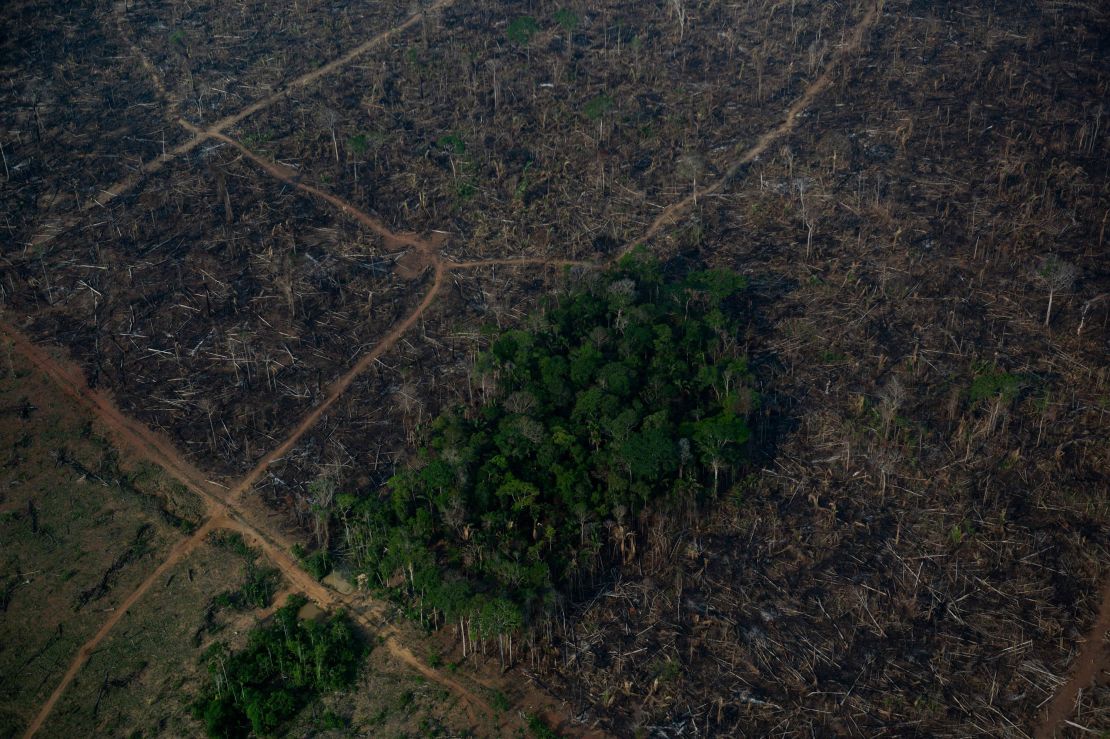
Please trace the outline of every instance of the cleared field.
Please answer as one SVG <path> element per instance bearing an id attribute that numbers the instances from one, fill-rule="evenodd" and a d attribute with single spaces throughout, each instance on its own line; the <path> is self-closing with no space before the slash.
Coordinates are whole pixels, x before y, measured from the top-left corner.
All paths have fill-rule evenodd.
<path id="1" fill-rule="evenodd" d="M 61 736 L 90 731 L 99 736 L 195 736 L 202 727 L 189 715 L 188 706 L 206 669 L 200 658 L 215 637 L 241 641 L 254 619 L 248 614 L 238 616 L 228 609 L 219 609 L 212 600 L 215 594 L 236 589 L 243 583 L 243 559 L 228 548 L 204 544 L 169 571 L 164 581 L 150 591 L 100 646 L 75 679 L 41 730 L 43 736 Z"/>
<path id="2" fill-rule="evenodd" d="M 794 14 L 716 3 L 680 17 L 662 7 L 623 2 L 575 3 L 539 8 L 466 0 L 429 16 L 417 44 L 406 38 L 373 50 L 343 74 L 342 85 L 323 79 L 237 126 L 234 134 L 250 146 L 296 168 L 311 182 L 323 184 L 402 230 L 444 229 L 457 236 L 451 254 L 466 259 L 519 256 L 600 259 L 641 232 L 664 207 L 721 174 L 741 150 L 778 123 L 783 111 L 821 71 L 842 36 L 860 14 L 820 4 L 801 4 Z"/>
<path id="3" fill-rule="evenodd" d="M 319 67 L 382 32 L 399 25 L 421 7 L 408 0 L 359 0 L 338 5 L 311 0 L 278 7 L 268 0 L 250 0 L 235 3 L 203 2 L 180 5 L 132 0 L 119 4 L 116 9 L 151 62 L 165 74 L 167 90 L 178 100 L 181 113 L 198 123 L 211 122 L 240 110 L 293 78 Z"/>
<path id="4" fill-rule="evenodd" d="M 644 522 L 644 576 L 624 576 L 604 597 L 582 607 L 550 668 L 562 675 L 559 689 L 609 717 L 611 727 L 706 725 L 710 733 L 821 733 L 1004 736 L 1032 733 L 1067 676 L 1097 614 L 1110 559 L 1110 450 L 1105 432 L 1108 391 L 1105 215 L 1110 193 L 1105 168 L 1107 137 L 1093 138 L 1089 90 L 1106 88 L 1107 76 L 1090 66 L 1104 43 L 1105 15 L 1050 5 L 1001 14 L 957 4 L 887 5 L 866 54 L 813 106 L 821 124 L 801 126 L 722 197 L 700 206 L 687 224 L 650 243 L 652 251 L 681 263 L 736 268 L 751 279 L 749 343 L 764 395 L 755 469 L 713 515 L 673 510 Z M 1107 730 L 1095 693 L 1085 704 L 1091 730 Z M 1073 279 L 1048 299 L 1058 265 L 1071 265 Z"/>
<path id="5" fill-rule="evenodd" d="M 79 646 L 92 634 L 125 596 L 157 566 L 172 544 L 197 525 L 202 509 L 194 497 L 160 475 L 156 469 L 124 461 L 90 418 L 73 412 L 65 399 L 5 347 L 0 376 L 0 452 L 3 456 L 3 484 L 0 490 L 0 671 L 0 731 L 5 736 L 20 731 L 52 689 Z"/>
<path id="6" fill-rule="evenodd" d="M 305 527 L 311 526 L 312 514 L 304 502 L 313 498 L 312 484 L 325 481 L 337 491 L 359 495 L 374 495 L 398 464 L 407 464 L 408 450 L 424 436 L 431 421 L 442 411 L 483 396 L 482 380 L 469 376 L 473 360 L 497 326 L 521 320 L 539 293 L 553 293 L 568 282 L 589 278 L 587 271 L 530 265 L 518 267 L 494 266 L 455 272 L 448 276 L 440 298 L 421 318 L 417 329 L 408 334 L 361 375 L 319 421 L 288 452 L 270 466 L 268 476 L 256 487 L 271 505 L 295 513 Z"/>
<path id="7" fill-rule="evenodd" d="M 1110 458 L 1105 419 L 1110 405 L 1110 274 L 1106 262 L 1110 17 L 1095 4 L 1046 2 L 576 2 L 551 7 L 489 0 L 273 5 L 251 0 L 234 4 L 82 3 L 5 7 L 0 124 L 5 228 L 15 246 L 0 253 L 0 299 L 5 323 L 70 353 L 92 386 L 109 390 L 125 411 L 166 434 L 204 474 L 185 474 L 224 520 L 260 537 L 290 580 L 325 603 L 346 603 L 385 637 L 354 695 L 336 694 L 305 710 L 294 732 L 449 734 L 517 727 L 532 685 L 570 704 L 577 730 L 598 726 L 619 735 L 1013 735 L 1108 732 L 1099 614 L 1110 560 Z M 356 577 L 341 496 L 376 496 L 444 408 L 490 398 L 496 379 L 472 372 L 472 362 L 500 329 L 525 326 L 544 296 L 589 283 L 591 274 L 640 240 L 671 277 L 710 265 L 747 275 L 746 328 L 728 339 L 751 356 L 760 396 L 747 466 L 716 502 L 667 501 L 625 523 L 623 508 L 589 521 L 612 554 L 593 593 L 558 592 L 521 634 L 506 677 L 497 658 L 462 660 L 451 624 L 431 636 L 377 621 L 397 614 L 362 593 L 331 596 L 284 554 L 299 539 Z M 201 507 L 151 469 L 130 466 L 8 353 L 0 408 L 6 471 L 0 493 L 0 735 L 23 728 L 81 644 L 189 529 L 201 523 Z M 224 552 L 201 546 L 128 609 L 48 717 L 44 733 L 196 733 L 184 709 L 198 677 L 195 653 L 211 635 L 243 633 L 252 619 L 208 608 L 232 584 Z"/>
<path id="8" fill-rule="evenodd" d="M 144 190 L 116 198 L 107 208 L 88 215 L 84 226 L 61 235 L 42 247 L 11 255 L 5 290 L 9 310 L 34 339 L 65 344 L 93 386 L 111 390 L 123 409 L 170 436 L 196 462 L 225 474 L 243 472 L 270 447 L 291 421 L 318 402 L 329 383 L 419 301 L 419 284 L 394 275 L 397 254 L 385 251 L 381 239 L 327 206 L 257 172 L 229 146 L 219 145 L 172 164 L 148 180 Z"/>
<path id="9" fill-rule="evenodd" d="M 77 209 L 94 207 L 104 190 L 181 142 L 187 133 L 166 117 L 167 105 L 141 67 L 129 62 L 129 46 L 117 34 L 112 13 L 103 3 L 85 1 L 44 4 L 18 0 L 4 5 L 4 33 L 0 39 L 0 144 L 3 148 L 4 176 L 0 183 L 0 225 L 6 244 L 4 258 L 52 224 L 57 217 Z"/>

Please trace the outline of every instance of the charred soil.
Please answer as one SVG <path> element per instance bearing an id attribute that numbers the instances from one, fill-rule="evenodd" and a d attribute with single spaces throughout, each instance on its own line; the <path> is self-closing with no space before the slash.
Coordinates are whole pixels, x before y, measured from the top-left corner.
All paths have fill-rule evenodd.
<path id="1" fill-rule="evenodd" d="M 45 726 L 58 731 L 97 692 L 93 719 L 105 730 L 129 719 L 116 686 L 166 678 L 129 662 L 130 607 L 177 608 L 167 584 L 205 539 L 175 532 L 165 518 L 238 531 L 319 606 L 344 607 L 389 647 L 380 654 L 435 683 L 339 713 L 363 729 L 514 731 L 526 710 L 569 732 L 654 735 L 1043 735 L 1110 731 L 1105 640 L 1110 553 L 1108 212 L 1110 17 L 1095 4 L 1040 2 L 689 3 L 567 2 L 561 7 L 479 0 L 324 4 L 235 3 L 6 4 L 0 70 L 1 305 L 12 344 L 131 447 L 205 501 L 189 508 L 132 497 L 81 438 L 48 475 L 97 475 L 122 496 L 121 521 L 152 520 L 155 542 L 99 582 L 122 611 L 79 625 L 51 660 L 71 671 L 44 706 L 53 671 L 31 692 L 16 690 L 4 727 Z M 743 337 L 761 393 L 748 465 L 714 504 L 657 506 L 631 525 L 636 557 L 623 557 L 629 529 L 599 520 L 614 566 L 533 624 L 512 664 L 463 649 L 453 626 L 428 635 L 361 591 L 341 595 L 316 582 L 288 553 L 294 541 L 335 550 L 334 494 L 375 495 L 444 408 L 481 402 L 488 388 L 471 367 L 499 330 L 525 325 L 538 304 L 642 243 L 671 272 L 719 266 L 749 277 Z M 17 484 L 0 493 L 5 541 L 40 546 L 46 504 Z M 50 451 L 22 443 L 26 398 L 4 415 L 13 469 Z M 70 585 L 28 590 L 19 582 L 0 591 L 6 609 L 45 607 Z M 442 701 L 441 689 L 460 700 L 422 725 L 403 714 L 409 703 Z M 42 348 L 61 345 L 85 376 L 77 377 Z M 12 637 L 47 654 L 50 635 L 20 631 Z M 99 674 L 102 644 L 120 667 Z M 72 531 L 99 542 L 106 528 Z"/>

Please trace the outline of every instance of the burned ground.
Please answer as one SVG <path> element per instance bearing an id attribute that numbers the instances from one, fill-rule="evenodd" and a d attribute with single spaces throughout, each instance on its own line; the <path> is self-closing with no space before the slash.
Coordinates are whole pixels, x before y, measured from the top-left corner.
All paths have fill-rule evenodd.
<path id="1" fill-rule="evenodd" d="M 470 369 L 477 352 L 484 346 L 493 327 L 521 322 L 538 294 L 553 292 L 566 284 L 566 271 L 552 268 L 538 273 L 533 267 L 492 267 L 457 272 L 449 276 L 443 295 L 407 335 L 363 373 L 305 436 L 267 470 L 257 489 L 276 508 L 293 511 L 305 527 L 314 519 L 310 509 L 317 501 L 312 484 L 326 479 L 328 488 L 363 495 L 375 495 L 397 466 L 407 464 L 407 450 L 425 437 L 429 425 L 440 412 L 482 398 L 481 381 L 470 378 Z"/>
<path id="2" fill-rule="evenodd" d="M 16 2 L 5 6 L 4 35 L 0 42 L 0 127 L 3 137 L 4 178 L 0 185 L 6 257 L 13 247 L 50 231 L 54 215 L 94 206 L 101 192 L 184 139 L 186 133 L 164 116 L 167 106 L 144 71 L 130 61 L 128 46 L 117 36 L 111 12 L 101 2 L 56 3 L 45 9 L 41 4 Z"/>
<path id="3" fill-rule="evenodd" d="M 178 5 L 130 0 L 122 4 L 122 18 L 140 47 L 154 65 L 165 74 L 167 90 L 177 100 L 182 114 L 197 123 L 210 123 L 241 110 L 297 76 L 335 59 L 360 43 L 401 23 L 419 7 L 401 0 L 344 2 L 342 6 L 311 0 L 278 9 L 266 0 L 254 0 L 233 3 L 203 2 Z"/>
<path id="4" fill-rule="evenodd" d="M 225 474 L 243 471 L 271 446 L 289 421 L 316 403 L 326 387 L 365 347 L 373 345 L 419 298 L 419 285 L 394 275 L 396 255 L 385 252 L 378 238 L 279 182 L 260 178 L 229 146 L 214 146 L 155 175 L 140 193 L 122 196 L 88 218 L 88 225 L 57 237 L 49 243 L 11 255 L 7 284 L 9 307 L 32 337 L 69 346 L 93 386 L 111 390 L 123 407 L 153 427 L 165 430 L 197 463 Z"/>
<path id="5" fill-rule="evenodd" d="M 858 735 L 1023 735 L 1038 725 L 1039 711 L 1061 685 L 1075 652 L 1058 646 L 1082 642 L 1097 610 L 1110 552 L 1106 418 L 1107 279 L 1103 228 L 1108 197 L 1105 138 L 1092 140 L 1098 114 L 1085 90 L 1106 88 L 1106 75 L 1095 68 L 1106 18 L 1070 8 L 1004 15 L 958 6 L 932 8 L 925 17 L 889 5 L 873 36 L 869 63 L 858 63 L 811 112 L 815 122 L 754 168 L 744 183 L 696 216 L 697 232 L 671 235 L 653 247 L 661 253 L 683 253 L 751 275 L 755 313 L 749 337 L 768 398 L 764 409 L 776 448 L 718 511 L 679 512 L 643 522 L 643 561 L 575 615 L 575 628 L 550 663 L 562 686 L 617 727 L 640 727 L 669 736 L 698 731 L 771 735 L 833 731 Z M 1046 327 L 1048 295 L 1043 272 L 1052 259 L 1076 266 L 1076 280 L 1064 288 Z M 1104 730 L 1095 692 L 1081 727 Z"/>
<path id="6" fill-rule="evenodd" d="M 344 76 L 345 84 L 318 83 L 238 126 L 236 134 L 276 159 L 297 166 L 304 176 L 383 216 L 392 226 L 408 230 L 439 228 L 459 234 L 455 254 L 468 259 L 529 255 L 565 258 L 604 258 L 611 249 L 639 236 L 662 208 L 722 173 L 738 151 L 778 122 L 782 111 L 823 68 L 833 43 L 857 20 L 856 14 L 817 5 L 789 14 L 769 13 L 754 23 L 743 7 L 718 5 L 681 23 L 677 16 L 618 2 L 569 5 L 556 12 L 466 1 L 431 16 L 418 45 L 400 39 L 371 53 Z"/>
<path id="7" fill-rule="evenodd" d="M 0 292 L 7 319 L 42 343 L 59 343 L 126 411 L 168 435 L 193 463 L 225 481 L 253 467 L 243 483 L 319 546 L 330 541 L 313 483 L 328 477 L 340 491 L 372 496 L 441 409 L 483 396 L 469 365 L 496 329 L 522 325 L 541 297 L 584 278 L 586 267 L 543 266 L 542 259 L 605 260 L 640 240 L 672 270 L 695 264 L 731 268 L 750 277 L 748 347 L 763 392 L 750 467 L 716 504 L 656 509 L 639 521 L 636 552 L 581 602 L 563 601 L 516 665 L 589 723 L 620 735 L 760 734 L 1029 735 L 1039 726 L 1106 731 L 1105 682 L 1080 696 L 1075 714 L 1043 716 L 1095 618 L 1110 555 L 1106 426 L 1109 281 L 1106 268 L 1108 17 L 1095 6 L 1059 3 L 570 3 L 560 8 L 471 0 L 421 10 L 403 3 L 298 4 L 273 14 L 263 2 L 166 8 L 149 3 L 6 8 L 3 69 L 4 227 L 13 245 L 0 253 Z M 470 265 L 480 259 L 534 259 L 514 266 Z M 400 22 L 405 30 L 366 44 Z M 861 48 L 844 43 L 860 28 Z"/>

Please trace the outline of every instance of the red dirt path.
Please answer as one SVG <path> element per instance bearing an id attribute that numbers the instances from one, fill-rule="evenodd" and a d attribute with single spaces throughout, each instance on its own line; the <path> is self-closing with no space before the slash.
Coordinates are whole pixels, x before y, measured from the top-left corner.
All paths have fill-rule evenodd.
<path id="1" fill-rule="evenodd" d="M 1101 603 L 1096 619 L 1086 637 L 1075 660 L 1069 678 L 1058 690 L 1034 733 L 1035 739 L 1050 739 L 1075 711 L 1080 692 L 1090 687 L 1101 672 L 1110 671 L 1110 580 L 1106 580 L 1101 595 Z"/>

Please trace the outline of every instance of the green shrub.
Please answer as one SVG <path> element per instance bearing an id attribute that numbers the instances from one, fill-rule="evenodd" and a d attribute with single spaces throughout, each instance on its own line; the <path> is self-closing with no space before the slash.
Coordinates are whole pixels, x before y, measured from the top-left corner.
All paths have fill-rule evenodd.
<path id="1" fill-rule="evenodd" d="M 999 397 L 1006 401 L 1010 401 L 1016 398 L 1026 383 L 1026 377 L 1005 372 L 987 372 L 976 377 L 968 391 L 968 397 L 972 402 Z"/>
<path id="2" fill-rule="evenodd" d="M 528 714 L 526 718 L 531 735 L 537 739 L 559 739 L 559 734 L 553 730 L 544 722 L 542 718 L 535 714 Z"/>
<path id="3" fill-rule="evenodd" d="M 411 690 L 405 690 L 396 697 L 394 704 L 395 710 L 401 711 L 406 709 L 414 703 L 415 699 L 415 693 Z"/>
<path id="4" fill-rule="evenodd" d="M 511 703 L 505 694 L 498 690 L 494 690 L 491 695 L 490 700 L 490 704 L 495 710 L 503 712 L 508 711 L 511 707 Z"/>
<path id="5" fill-rule="evenodd" d="M 352 152 L 359 156 L 364 155 L 369 149 L 369 140 L 368 135 L 359 133 L 353 136 L 348 139 L 348 145 Z"/>
<path id="6" fill-rule="evenodd" d="M 579 24 L 579 18 L 574 12 L 568 9 L 560 9 L 554 13 L 554 19 L 559 26 L 567 33 L 573 32 Z"/>
<path id="7" fill-rule="evenodd" d="M 520 45 L 527 45 L 530 41 L 532 36 L 540 29 L 535 19 L 530 16 L 519 16 L 510 23 L 506 33 L 509 40 Z"/>
<path id="8" fill-rule="evenodd" d="M 209 543 L 216 547 L 228 550 L 248 560 L 253 560 L 258 556 L 258 552 L 250 547 L 243 538 L 241 533 L 224 530 L 216 530 L 209 534 L 208 539 Z"/>
<path id="9" fill-rule="evenodd" d="M 218 530 L 211 533 L 208 538 L 209 543 L 219 548 L 230 550 L 245 560 L 245 576 L 243 584 L 236 591 L 226 591 L 217 595 L 212 601 L 218 606 L 242 611 L 269 606 L 281 582 L 280 570 L 258 565 L 259 551 L 249 546 L 239 533 L 222 530 Z"/>
<path id="10" fill-rule="evenodd" d="M 473 183 L 466 181 L 459 181 L 455 187 L 455 192 L 456 196 L 462 203 L 470 200 L 477 194 L 477 189 Z"/>
<path id="11" fill-rule="evenodd" d="M 313 577 L 318 580 L 322 580 L 332 570 L 332 563 L 330 555 L 326 550 L 320 550 L 310 553 L 300 544 L 294 544 L 291 551 L 294 556 Z"/>
<path id="12" fill-rule="evenodd" d="M 333 730 L 345 729 L 349 722 L 343 717 L 330 710 L 326 710 L 321 717 L 321 722 L 324 729 Z"/>
<path id="13" fill-rule="evenodd" d="M 242 607 L 251 608 L 264 608 L 269 606 L 281 582 L 280 571 L 275 568 L 257 566 L 254 561 L 248 561 L 246 579 L 239 591 Z"/>
<path id="14" fill-rule="evenodd" d="M 583 110 L 586 116 L 592 120 L 598 120 L 607 112 L 612 108 L 613 102 L 611 97 L 605 93 L 590 100 L 584 105 Z"/>
<path id="15" fill-rule="evenodd" d="M 681 674 L 681 667 L 678 662 L 669 658 L 658 660 L 652 665 L 652 671 L 657 679 L 662 682 L 671 682 L 678 678 Z"/>
<path id="16" fill-rule="evenodd" d="M 465 142 L 458 136 L 454 134 L 448 134 L 442 136 L 437 140 L 436 145 L 441 148 L 452 152 L 458 155 L 464 154 L 466 150 Z"/>

